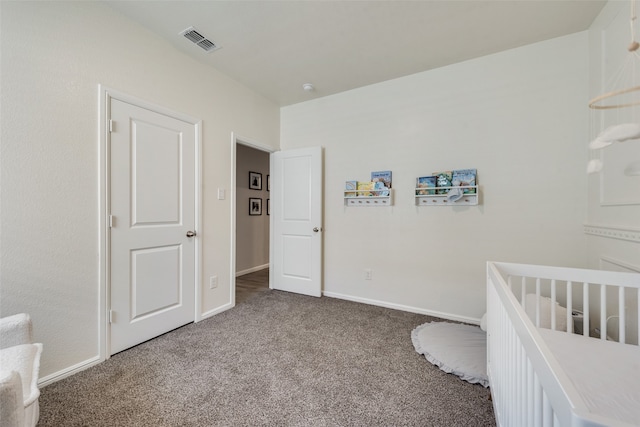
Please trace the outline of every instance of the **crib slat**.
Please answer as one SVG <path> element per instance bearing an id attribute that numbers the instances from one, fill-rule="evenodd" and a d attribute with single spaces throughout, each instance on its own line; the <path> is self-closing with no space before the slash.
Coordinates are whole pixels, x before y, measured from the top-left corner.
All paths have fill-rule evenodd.
<path id="1" fill-rule="evenodd" d="M 542 427 L 542 416 L 543 406 L 542 397 L 543 393 L 541 385 L 537 374 L 534 374 L 534 381 L 533 385 L 534 397 L 533 419 L 534 427 Z"/>
<path id="2" fill-rule="evenodd" d="M 626 343 L 626 332 L 625 328 L 626 322 L 625 299 L 625 288 L 622 286 L 617 289 L 619 290 L 618 295 L 619 316 L 618 323 L 618 331 L 619 329 L 618 341 L 621 343 Z"/>
<path id="3" fill-rule="evenodd" d="M 552 426 L 553 424 L 553 410 L 549 401 L 547 394 L 543 391 L 543 425 L 546 426 Z"/>
<path id="4" fill-rule="evenodd" d="M 534 390 L 533 369 L 532 365 L 530 361 L 528 361 L 527 366 L 527 374 L 526 383 L 527 395 L 527 414 L 529 415 L 527 418 L 527 426 L 533 427 L 533 417 L 530 415 L 533 414 L 534 408 Z"/>
<path id="5" fill-rule="evenodd" d="M 516 362 L 518 346 L 518 340 L 514 330 L 510 335 L 508 344 L 510 348 L 509 353 L 509 358 L 507 366 L 508 372 L 512 375 L 509 375 L 509 381 L 508 385 L 506 389 L 510 397 L 516 394 L 514 382 L 513 373 L 516 372 Z M 508 416 L 507 423 L 514 423 L 514 417 L 516 413 L 515 405 L 508 405 L 510 409 Z"/>
<path id="6" fill-rule="evenodd" d="M 584 281 L 583 286 L 583 336 L 589 336 L 590 323 L 589 314 L 589 300 L 588 283 Z"/>
<path id="7" fill-rule="evenodd" d="M 535 323 L 536 327 L 540 327 L 540 300 L 541 302 L 540 278 L 536 278 L 536 304 L 535 319 Z"/>
<path id="8" fill-rule="evenodd" d="M 552 330 L 556 330 L 556 310 L 554 309 L 556 306 L 556 280 L 552 278 L 551 285 L 551 301 L 552 299 L 551 306 L 551 328 Z"/>
<path id="9" fill-rule="evenodd" d="M 528 403 L 527 396 L 527 373 L 529 366 L 529 361 L 525 349 L 522 349 L 522 365 L 520 373 L 521 375 L 520 381 L 521 409 L 521 417 L 519 425 L 526 426 L 528 417 L 527 416 Z"/>
<path id="10" fill-rule="evenodd" d="M 566 298 L 567 304 L 567 314 L 566 312 L 567 320 L 567 332 L 572 332 L 571 328 L 572 328 L 573 324 L 572 313 L 573 310 L 572 305 L 573 300 L 572 293 L 572 282 L 568 280 L 567 284 L 567 288 L 566 292 L 567 292 Z"/>
<path id="11" fill-rule="evenodd" d="M 600 287 L 600 340 L 606 340 L 607 334 L 607 327 L 606 296 L 606 285 L 602 284 Z"/>

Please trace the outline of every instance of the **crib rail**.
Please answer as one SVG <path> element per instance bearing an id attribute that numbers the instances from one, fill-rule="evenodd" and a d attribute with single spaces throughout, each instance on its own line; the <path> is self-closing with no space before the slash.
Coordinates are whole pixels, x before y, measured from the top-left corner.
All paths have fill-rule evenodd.
<path id="1" fill-rule="evenodd" d="M 487 367 L 497 424 L 501 426 L 621 426 L 625 424 L 600 417 L 589 412 L 580 395 L 564 372 L 538 332 L 536 325 L 540 326 L 542 311 L 538 301 L 533 313 L 527 314 L 524 302 L 526 293 L 533 293 L 539 302 L 541 296 L 549 297 L 554 307 L 556 302 L 568 304 L 566 333 L 572 333 L 573 314 L 579 307 L 586 325 L 584 335 L 589 336 L 594 318 L 602 316 L 606 321 L 596 323 L 602 332 L 603 340 L 607 338 L 607 313 L 611 313 L 609 293 L 616 292 L 619 311 L 619 341 L 624 342 L 633 341 L 638 342 L 637 327 L 629 327 L 629 319 L 636 321 L 639 302 L 640 275 L 634 274 L 499 263 L 487 263 L 487 332 L 488 336 Z M 550 328 L 558 330 L 555 310 L 551 310 Z M 628 330 L 635 330 L 635 338 L 628 334 Z M 595 300 L 600 307 L 592 309 Z"/>
<path id="2" fill-rule="evenodd" d="M 623 343 L 639 345 L 640 339 L 640 317 L 637 310 L 640 305 L 640 275 L 628 273 L 517 264 L 495 263 L 514 294 L 524 307 L 525 294 L 534 294 L 536 303 L 535 312 L 529 316 L 535 325 L 540 327 L 541 315 L 540 304 L 541 296 L 549 298 L 552 306 L 560 305 L 566 308 L 564 323 L 567 332 L 576 332 L 588 336 L 617 341 Z M 551 310 L 551 322 L 550 329 L 558 330 L 557 310 Z M 577 332 L 573 327 L 579 323 Z"/>

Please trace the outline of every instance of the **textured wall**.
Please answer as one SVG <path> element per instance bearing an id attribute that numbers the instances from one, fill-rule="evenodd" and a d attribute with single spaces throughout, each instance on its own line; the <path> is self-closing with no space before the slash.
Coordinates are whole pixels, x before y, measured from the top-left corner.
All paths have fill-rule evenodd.
<path id="1" fill-rule="evenodd" d="M 230 207 L 229 198 L 217 201 L 216 188 L 231 189 L 231 133 L 237 132 L 276 149 L 279 143 L 279 108 L 225 76 L 180 53 L 142 27 L 99 2 L 1 2 L 1 141 L 0 291 L 2 316 L 24 311 L 32 314 L 36 340 L 45 343 L 41 376 L 54 375 L 74 366 L 99 359 L 99 246 L 99 222 L 98 84 L 104 85 L 147 101 L 203 120 L 203 229 L 197 231 L 203 246 L 202 277 L 219 276 L 218 289 L 203 288 L 201 312 L 209 312 L 230 303 Z"/>
<path id="2" fill-rule="evenodd" d="M 585 106 L 588 89 L 588 36 L 583 32 L 442 68 L 283 108 L 281 121 L 282 149 L 320 145 L 325 146 L 325 174 L 324 293 L 427 312 L 440 312 L 455 318 L 479 319 L 485 310 L 485 264 L 487 260 L 550 264 L 581 267 L 586 263 L 585 238 L 582 228 L 586 203 L 586 175 L 588 115 Z M 470 207 L 415 207 L 413 196 L 416 178 L 436 171 L 477 167 L 481 204 Z M 393 207 L 365 208 L 343 206 L 344 180 L 369 180 L 371 170 L 392 170 L 395 201 Z M 364 280 L 364 269 L 372 269 L 372 280 Z"/>

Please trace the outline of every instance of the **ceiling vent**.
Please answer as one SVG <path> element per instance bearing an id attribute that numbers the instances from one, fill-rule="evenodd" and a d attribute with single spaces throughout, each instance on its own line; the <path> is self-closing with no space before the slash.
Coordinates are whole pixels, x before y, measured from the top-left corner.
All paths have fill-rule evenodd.
<path id="1" fill-rule="evenodd" d="M 189 27 L 180 33 L 182 35 L 186 38 L 206 51 L 211 52 L 220 48 L 221 46 L 216 45 L 214 42 L 206 38 L 201 34 L 193 27 Z"/>

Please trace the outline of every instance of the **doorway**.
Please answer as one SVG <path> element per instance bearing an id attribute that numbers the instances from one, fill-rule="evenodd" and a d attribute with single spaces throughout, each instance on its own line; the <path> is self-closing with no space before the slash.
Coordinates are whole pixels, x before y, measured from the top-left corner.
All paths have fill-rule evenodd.
<path id="1" fill-rule="evenodd" d="M 235 242 L 231 256 L 233 260 L 232 281 L 233 285 L 231 291 L 234 305 L 241 304 L 257 294 L 269 289 L 270 235 L 270 174 L 269 167 L 271 150 L 253 142 L 249 142 L 245 139 L 234 137 L 232 150 L 235 154 L 233 165 L 234 185 L 232 192 L 235 196 L 233 201 L 234 211 L 232 215 L 235 223 L 233 237 Z"/>

